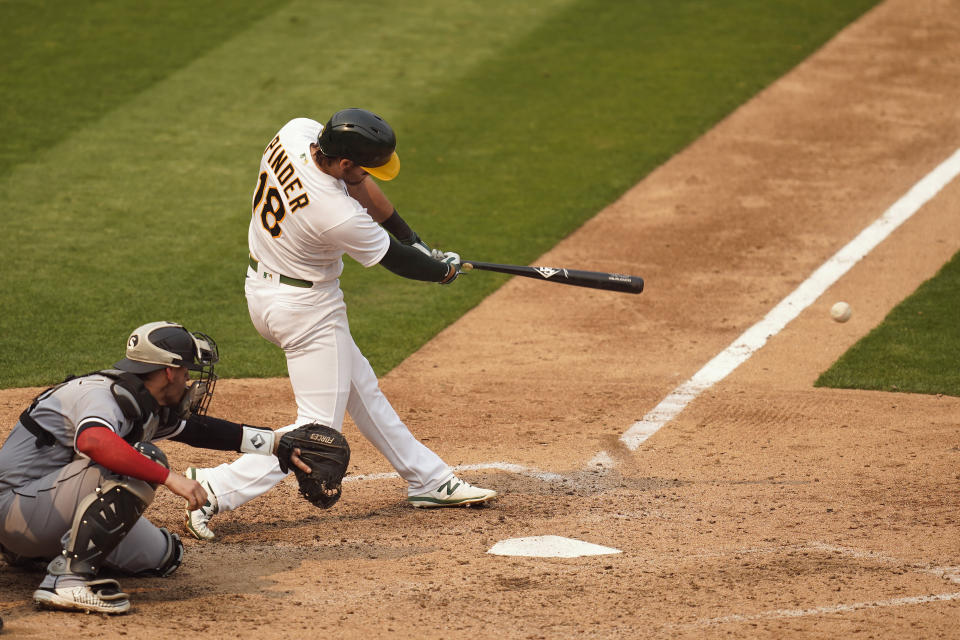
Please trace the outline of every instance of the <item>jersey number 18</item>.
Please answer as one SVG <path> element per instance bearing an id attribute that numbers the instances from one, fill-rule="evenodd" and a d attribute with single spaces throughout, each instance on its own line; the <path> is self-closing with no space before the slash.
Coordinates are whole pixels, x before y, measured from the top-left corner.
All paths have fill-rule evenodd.
<path id="1" fill-rule="evenodd" d="M 267 178 L 267 172 L 265 171 L 259 175 L 258 184 L 253 200 L 253 211 L 255 216 L 259 208 L 259 215 L 263 228 L 275 238 L 280 236 L 282 232 L 280 225 L 286 213 L 285 206 L 277 188 L 273 186 L 266 188 Z"/>

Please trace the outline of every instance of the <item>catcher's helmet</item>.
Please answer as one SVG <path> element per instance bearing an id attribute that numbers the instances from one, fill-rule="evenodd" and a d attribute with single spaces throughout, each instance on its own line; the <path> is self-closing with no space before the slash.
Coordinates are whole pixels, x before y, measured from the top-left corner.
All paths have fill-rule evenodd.
<path id="1" fill-rule="evenodd" d="M 396 145 L 396 136 L 387 122 L 377 115 L 364 109 L 352 108 L 336 112 L 326 124 L 318 137 L 317 143 L 324 156 L 349 159 L 377 178 L 383 180 L 392 180 L 399 173 L 399 159 L 395 151 Z"/>
<path id="2" fill-rule="evenodd" d="M 212 370 L 213 366 L 219 359 L 216 343 L 210 337 L 198 332 L 190 333 L 181 325 L 170 322 L 161 321 L 146 324 L 134 330 L 127 341 L 126 357 L 115 364 L 115 368 L 135 374 L 144 374 L 167 367 L 179 367 L 184 366 L 193 371 Z"/>

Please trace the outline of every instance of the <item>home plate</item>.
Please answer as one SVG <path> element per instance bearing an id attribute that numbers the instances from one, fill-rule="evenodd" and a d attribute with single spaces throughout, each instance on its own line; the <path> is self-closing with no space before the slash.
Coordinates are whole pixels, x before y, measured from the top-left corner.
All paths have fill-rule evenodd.
<path id="1" fill-rule="evenodd" d="M 622 553 L 619 549 L 612 548 L 560 536 L 548 535 L 509 539 L 498 542 L 488 550 L 489 554 L 508 556 L 544 557 L 574 557 Z"/>

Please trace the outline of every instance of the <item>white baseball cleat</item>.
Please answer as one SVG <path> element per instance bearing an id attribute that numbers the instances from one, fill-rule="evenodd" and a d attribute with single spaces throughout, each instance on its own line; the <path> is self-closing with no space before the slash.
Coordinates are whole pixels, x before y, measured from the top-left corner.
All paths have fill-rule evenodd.
<path id="1" fill-rule="evenodd" d="M 208 526 L 210 520 L 214 514 L 218 513 L 218 504 L 217 499 L 209 483 L 203 476 L 205 470 L 192 467 L 188 467 L 185 472 L 186 477 L 195 480 L 201 484 L 208 494 L 208 501 L 198 509 L 194 510 L 186 509 L 185 527 L 192 536 L 200 540 L 211 540 L 215 538 L 215 534 Z"/>
<path id="2" fill-rule="evenodd" d="M 427 508 L 469 505 L 484 503 L 494 499 L 497 495 L 496 491 L 475 487 L 455 476 L 434 490 L 429 492 L 408 497 L 407 501 L 417 508 Z"/>
<path id="3" fill-rule="evenodd" d="M 127 594 L 120 591 L 119 583 L 115 580 L 109 579 L 100 579 L 78 586 L 58 588 L 41 588 L 36 590 L 33 597 L 36 605 L 40 608 L 70 611 L 77 611 L 113 614 L 119 614 L 127 612 L 130 608 L 130 603 Z"/>

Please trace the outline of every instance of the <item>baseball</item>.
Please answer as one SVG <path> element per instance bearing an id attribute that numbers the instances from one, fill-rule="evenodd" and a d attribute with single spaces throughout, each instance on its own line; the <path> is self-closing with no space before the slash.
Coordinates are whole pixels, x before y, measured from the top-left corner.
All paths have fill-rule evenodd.
<path id="1" fill-rule="evenodd" d="M 852 310 L 849 304 L 841 301 L 836 303 L 831 307 L 830 312 L 831 317 L 836 321 L 842 323 L 847 321 L 851 316 Z"/>

